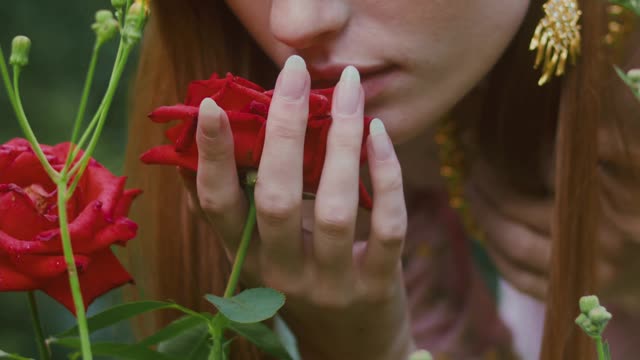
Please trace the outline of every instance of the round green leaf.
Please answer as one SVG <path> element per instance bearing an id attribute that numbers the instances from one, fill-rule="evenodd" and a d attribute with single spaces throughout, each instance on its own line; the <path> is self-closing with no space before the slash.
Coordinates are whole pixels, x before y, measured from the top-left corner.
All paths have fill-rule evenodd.
<path id="1" fill-rule="evenodd" d="M 270 288 L 255 288 L 246 290 L 231 298 L 224 298 L 213 295 L 206 295 L 206 299 L 210 302 L 227 318 L 238 323 L 254 323 L 263 321 L 275 315 L 280 308 L 284 305 L 285 297 L 282 293 Z"/>

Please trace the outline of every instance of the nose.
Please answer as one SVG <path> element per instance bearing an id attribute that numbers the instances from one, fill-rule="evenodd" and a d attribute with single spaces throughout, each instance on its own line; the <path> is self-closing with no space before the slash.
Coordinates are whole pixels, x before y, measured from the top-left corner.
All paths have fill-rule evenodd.
<path id="1" fill-rule="evenodd" d="M 328 40 L 336 36 L 347 25 L 350 15 L 350 10 L 346 0 L 273 0 L 270 17 L 271 31 L 275 38 L 289 46 L 298 49 L 305 49 L 314 46 L 319 42 Z"/>

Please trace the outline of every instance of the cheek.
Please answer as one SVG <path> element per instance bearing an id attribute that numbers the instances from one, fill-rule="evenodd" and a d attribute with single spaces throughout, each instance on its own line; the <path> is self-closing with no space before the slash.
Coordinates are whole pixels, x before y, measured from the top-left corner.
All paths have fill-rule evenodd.
<path id="1" fill-rule="evenodd" d="M 271 59 L 286 59 L 290 52 L 283 44 L 278 42 L 272 35 L 270 24 L 270 15 L 272 4 L 272 0 L 225 0 L 226 4 L 251 35 L 256 42 Z"/>
<path id="2" fill-rule="evenodd" d="M 433 12 L 440 10 L 437 17 L 431 13 L 423 16 L 423 20 L 428 17 L 429 21 L 417 22 L 415 15 L 405 25 L 403 38 L 411 40 L 400 44 L 398 51 L 404 53 L 411 60 L 406 71 L 411 78 L 406 87 L 387 99 L 384 104 L 378 104 L 370 109 L 375 115 L 387 120 L 389 131 L 396 142 L 403 142 L 419 134 L 447 113 L 487 75 L 503 53 L 518 30 L 527 12 L 530 0 L 511 0 L 507 2 L 503 0 L 467 1 L 451 0 L 441 9 L 433 8 Z"/>

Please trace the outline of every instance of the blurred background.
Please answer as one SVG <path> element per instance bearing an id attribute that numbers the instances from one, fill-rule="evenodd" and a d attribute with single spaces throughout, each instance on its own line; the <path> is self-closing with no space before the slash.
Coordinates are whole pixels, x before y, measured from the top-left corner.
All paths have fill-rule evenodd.
<path id="1" fill-rule="evenodd" d="M 29 0 L 12 1 L 4 0 L 0 2 L 0 44 L 6 57 L 10 55 L 11 39 L 16 35 L 25 35 L 31 38 L 32 46 L 29 66 L 21 73 L 21 95 L 27 115 L 40 142 L 46 144 L 53 144 L 68 141 L 79 101 L 95 37 L 90 27 L 97 9 L 111 9 L 110 0 L 77 0 L 55 1 Z M 0 349 L 6 352 L 36 358 L 37 354 L 28 309 L 27 295 L 23 293 L 0 293 Z M 116 174 L 121 174 L 126 136 L 126 109 L 128 93 L 137 58 L 135 53 L 131 58 L 110 112 L 108 120 L 95 156 L 101 162 Z M 87 112 L 92 117 L 106 89 L 118 42 L 114 39 L 102 48 Z M 38 292 L 37 297 L 46 337 L 71 327 L 73 318 L 69 312 L 43 294 Z M 0 86 L 0 144 L 14 137 L 23 137 L 3 86 Z M 104 296 L 89 308 L 89 315 L 121 300 L 121 292 L 116 290 Z M 127 324 L 96 334 L 96 338 L 123 339 L 129 338 L 131 334 Z M 61 348 L 54 348 L 54 359 L 67 358 Z"/>

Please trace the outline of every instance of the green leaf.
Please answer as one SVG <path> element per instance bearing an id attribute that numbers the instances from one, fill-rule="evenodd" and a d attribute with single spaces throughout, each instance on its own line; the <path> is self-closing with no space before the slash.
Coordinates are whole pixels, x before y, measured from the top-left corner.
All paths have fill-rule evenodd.
<path id="1" fill-rule="evenodd" d="M 604 346 L 605 360 L 610 360 L 612 359 L 610 350 L 610 346 L 608 342 L 605 341 Z"/>
<path id="2" fill-rule="evenodd" d="M 299 352 L 297 344 L 297 340 L 295 336 L 290 329 L 286 323 L 280 316 L 276 315 L 274 318 L 274 331 L 293 360 L 301 360 L 301 356 Z"/>
<path id="3" fill-rule="evenodd" d="M 206 299 L 214 305 L 226 318 L 239 323 L 256 323 L 268 319 L 275 315 L 280 308 L 284 305 L 285 299 L 283 294 L 275 290 L 268 288 L 256 288 L 246 290 L 231 298 L 224 298 L 213 295 L 206 295 Z"/>
<path id="4" fill-rule="evenodd" d="M 187 315 L 176 320 L 154 334 L 139 342 L 140 345 L 148 346 L 160 343 L 181 335 L 182 333 L 200 326 L 206 324 L 205 320 L 201 317 L 191 315 Z"/>
<path id="5" fill-rule="evenodd" d="M 20 356 L 16 354 L 11 354 L 0 350 L 0 359 L 20 360 L 33 360 L 32 358 L 28 358 Z"/>
<path id="6" fill-rule="evenodd" d="M 167 341 L 161 342 L 158 347 L 158 351 L 163 354 L 174 356 L 181 360 L 200 360 L 207 359 L 211 348 L 209 331 L 207 323 L 203 323 L 183 332 Z"/>
<path id="7" fill-rule="evenodd" d="M 87 320 L 90 333 L 95 331 L 115 324 L 119 322 L 144 313 L 156 310 L 171 308 L 175 308 L 175 304 L 166 302 L 154 301 L 142 301 L 140 302 L 135 302 L 118 305 L 110 308 L 91 317 Z M 56 336 L 59 338 L 74 336 L 78 334 L 78 330 L 75 326 Z"/>
<path id="8" fill-rule="evenodd" d="M 240 323 L 229 321 L 228 328 L 234 331 L 240 335 L 246 338 L 254 344 L 260 349 L 266 353 L 272 355 L 281 360 L 293 360 L 293 359 L 276 334 L 267 326 L 261 323 Z"/>
<path id="9" fill-rule="evenodd" d="M 116 359 L 147 360 L 176 360 L 181 358 L 169 357 L 139 344 L 127 344 L 119 343 L 104 342 L 100 343 L 95 343 L 91 344 L 91 348 L 94 355 L 105 356 Z M 81 346 L 79 338 L 73 337 L 56 339 L 55 344 L 65 347 L 75 349 L 79 349 Z"/>

